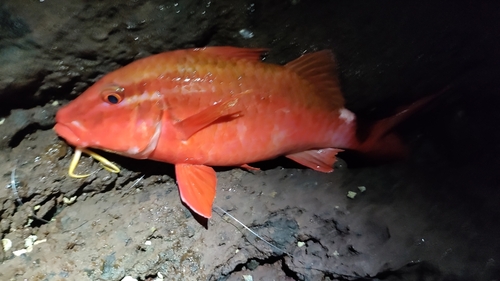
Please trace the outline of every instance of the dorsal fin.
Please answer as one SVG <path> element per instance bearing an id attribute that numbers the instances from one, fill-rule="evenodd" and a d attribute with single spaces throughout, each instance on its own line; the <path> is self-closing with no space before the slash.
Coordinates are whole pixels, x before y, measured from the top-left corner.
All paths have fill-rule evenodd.
<path id="1" fill-rule="evenodd" d="M 303 55 L 302 56 L 286 64 L 285 67 L 293 71 L 303 78 L 310 82 L 316 89 L 316 94 L 319 95 L 332 103 L 334 107 L 339 108 L 344 107 L 345 102 L 341 91 L 336 69 L 336 64 L 334 55 L 329 49 Z"/>
<path id="2" fill-rule="evenodd" d="M 267 52 L 267 49 L 240 48 L 236 47 L 224 46 L 208 47 L 193 49 L 195 51 L 211 54 L 222 57 L 229 58 L 239 58 L 246 59 L 252 61 L 261 61 L 261 56 L 262 58 L 263 53 Z"/>

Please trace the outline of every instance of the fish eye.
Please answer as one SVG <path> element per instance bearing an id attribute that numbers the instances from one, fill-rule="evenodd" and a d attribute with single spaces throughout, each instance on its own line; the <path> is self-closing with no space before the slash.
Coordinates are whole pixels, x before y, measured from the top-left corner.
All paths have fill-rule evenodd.
<path id="1" fill-rule="evenodd" d="M 121 100 L 121 96 L 117 95 L 119 94 L 113 93 L 111 94 L 107 94 L 106 99 L 109 103 L 114 104 L 116 104 L 120 102 Z"/>
<path id="2" fill-rule="evenodd" d="M 101 93 L 102 100 L 110 104 L 116 104 L 120 103 L 123 99 L 123 93 L 124 89 L 120 87 L 116 86 L 111 86 L 113 87 L 105 88 Z"/>

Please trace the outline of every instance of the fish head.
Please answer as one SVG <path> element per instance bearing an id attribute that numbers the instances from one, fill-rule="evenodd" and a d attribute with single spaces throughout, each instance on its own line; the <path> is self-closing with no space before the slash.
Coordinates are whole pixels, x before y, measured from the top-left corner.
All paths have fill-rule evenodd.
<path id="1" fill-rule="evenodd" d="M 79 147 L 95 148 L 139 159 L 147 158 L 155 150 L 161 131 L 161 122 L 163 109 L 161 96 L 159 92 L 146 90 L 145 84 L 130 84 L 126 85 L 110 81 L 105 77 L 88 89 L 73 101 L 59 110 L 56 115 L 56 124 L 54 128 L 57 134 L 66 140 L 69 144 Z"/>

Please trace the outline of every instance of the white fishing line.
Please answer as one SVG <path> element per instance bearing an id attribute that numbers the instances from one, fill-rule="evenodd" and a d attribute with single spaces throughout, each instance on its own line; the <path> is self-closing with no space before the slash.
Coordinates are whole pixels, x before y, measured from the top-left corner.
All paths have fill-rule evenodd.
<path id="1" fill-rule="evenodd" d="M 16 185 L 16 176 L 15 172 L 16 168 L 13 168 L 11 175 L 11 182 L 10 186 L 13 191 L 14 194 L 17 202 L 21 205 L 23 205 L 23 203 L 18 193 L 18 191 Z"/>
<path id="2" fill-rule="evenodd" d="M 272 248 L 277 250 L 291 257 L 292 257 L 292 255 L 286 251 L 274 245 L 266 240 L 258 234 L 252 230 L 240 221 L 226 211 L 224 210 L 220 207 L 214 204 L 213 207 L 218 209 L 238 223 L 255 236 L 261 240 L 265 243 Z M 221 217 L 223 216 L 219 214 Z"/>

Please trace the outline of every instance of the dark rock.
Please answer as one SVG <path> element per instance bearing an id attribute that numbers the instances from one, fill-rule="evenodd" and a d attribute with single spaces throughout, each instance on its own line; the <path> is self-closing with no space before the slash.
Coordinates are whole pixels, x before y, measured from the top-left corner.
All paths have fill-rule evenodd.
<path id="1" fill-rule="evenodd" d="M 145 281 L 161 273 L 166 280 L 241 280 L 243 275 L 252 275 L 255 280 L 350 280 L 382 279 L 387 280 L 428 278 L 438 280 L 493 280 L 499 271 L 499 215 L 498 169 L 500 162 L 499 106 L 500 40 L 500 4 L 494 1 L 375 2 L 359 1 L 221 1 L 197 0 L 175 1 L 152 0 L 148 1 L 63 1 L 4 0 L 0 5 L 0 227 L 1 237 L 10 237 L 18 250 L 30 234 L 49 238 L 21 258 L 0 254 L 0 280 L 31 279 L 39 275 L 48 280 L 64 279 L 121 280 L 126 274 Z M 216 203 L 271 243 L 292 255 L 274 249 L 238 225 L 215 215 L 204 228 L 180 202 L 171 165 L 105 155 L 122 168 L 121 174 L 110 174 L 89 157 L 82 157 L 76 172 L 94 173 L 86 179 L 69 179 L 66 174 L 73 150 L 51 130 L 57 110 L 107 73 L 139 58 L 169 50 L 208 45 L 226 45 L 270 48 L 266 62 L 285 64 L 303 53 L 324 49 L 332 49 L 336 56 L 341 84 L 349 108 L 356 112 L 360 120 L 385 117 L 398 107 L 449 87 L 431 106 L 400 127 L 402 135 L 411 145 L 413 153 L 408 160 L 382 166 L 356 166 L 346 153 L 341 168 L 330 174 L 295 168 L 280 160 L 273 162 L 262 172 L 217 171 L 219 186 Z M 39 227 L 27 224 L 36 204 L 42 204 L 36 216 L 54 215 L 55 220 Z M 23 205 L 19 205 L 12 189 L 10 176 L 14 167 L 18 173 L 16 183 Z M 344 194 L 362 185 L 368 190 L 351 201 Z M 63 204 L 62 198 L 79 197 L 73 205 Z"/>

